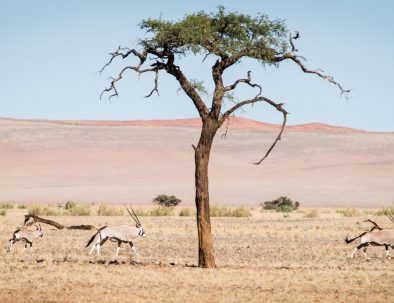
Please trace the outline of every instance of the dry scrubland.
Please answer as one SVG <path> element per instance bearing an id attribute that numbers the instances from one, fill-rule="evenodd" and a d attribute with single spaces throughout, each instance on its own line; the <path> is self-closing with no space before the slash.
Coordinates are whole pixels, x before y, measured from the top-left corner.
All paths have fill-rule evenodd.
<path id="1" fill-rule="evenodd" d="M 287 219 L 282 213 L 262 212 L 257 208 L 252 210 L 253 216 L 246 218 L 213 218 L 213 229 L 218 269 L 200 269 L 195 267 L 197 258 L 195 218 L 191 217 L 141 217 L 148 236 L 145 240 L 138 238 L 135 243 L 140 255 L 132 261 L 130 247 L 123 246 L 117 263 L 108 263 L 115 250 L 115 243 L 107 242 L 104 246 L 100 257 L 88 256 L 84 245 L 93 232 L 89 231 L 56 230 L 44 224 L 45 237 L 33 244 L 35 250 L 31 256 L 28 251 L 22 253 L 23 244 L 17 243 L 12 253 L 7 253 L 8 240 L 15 227 L 21 226 L 26 209 L 9 209 L 6 216 L 0 216 L 0 302 L 282 302 L 286 301 L 297 302 L 391 302 L 394 289 L 394 261 L 384 259 L 384 249 L 380 247 L 368 249 L 372 260 L 366 261 L 361 254 L 352 260 L 348 257 L 354 245 L 346 245 L 343 240 L 346 234 L 357 235 L 366 227 L 356 223 L 368 217 L 385 226 L 390 226 L 389 221 L 383 217 L 376 217 L 363 211 L 358 212 L 358 217 L 347 217 L 333 209 L 317 209 L 318 218 L 305 218 L 306 214 L 312 214 L 311 210 L 291 213 Z M 130 222 L 128 217 L 68 216 L 48 217 L 65 225 L 85 223 L 97 226 Z"/>

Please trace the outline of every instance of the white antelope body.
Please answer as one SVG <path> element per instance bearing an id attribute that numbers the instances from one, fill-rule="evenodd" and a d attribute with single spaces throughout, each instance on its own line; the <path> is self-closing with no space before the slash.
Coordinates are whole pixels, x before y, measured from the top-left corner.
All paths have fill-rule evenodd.
<path id="1" fill-rule="evenodd" d="M 44 234 L 41 228 L 41 226 L 36 226 L 36 230 L 35 231 L 31 231 L 26 229 L 19 229 L 14 232 L 11 239 L 9 241 L 10 245 L 8 251 L 11 251 L 14 243 L 21 240 L 25 241 L 25 246 L 24 250 L 26 249 L 29 244 L 30 248 L 30 252 L 32 252 L 32 245 L 33 241 L 39 238 L 43 237 Z"/>
<path id="2" fill-rule="evenodd" d="M 140 222 L 133 209 L 131 208 L 133 212 L 134 216 L 132 215 L 130 211 L 126 208 L 130 215 L 134 220 L 137 225 L 127 225 L 109 226 L 111 227 L 106 226 L 99 229 L 96 234 L 94 234 L 86 244 L 86 248 L 96 239 L 95 243 L 92 246 L 89 254 L 93 253 L 94 249 L 96 249 L 97 255 L 100 256 L 100 247 L 108 240 L 115 242 L 118 242 L 118 247 L 117 245 L 115 256 L 118 257 L 121 244 L 124 243 L 128 243 L 135 254 L 136 253 L 138 255 L 133 243 L 132 240 L 140 236 L 145 238 L 146 234 Z"/>
<path id="3" fill-rule="evenodd" d="M 356 239 L 360 239 L 360 244 L 352 251 L 351 258 L 354 258 L 355 253 L 360 249 L 363 248 L 363 253 L 365 258 L 369 259 L 366 253 L 367 249 L 369 245 L 376 246 L 384 246 L 385 248 L 387 258 L 390 258 L 389 253 L 389 248 L 394 249 L 394 229 L 383 229 L 379 227 L 376 223 L 370 220 L 366 220 L 374 224 L 374 227 L 369 232 L 365 232 L 354 238 L 350 239 L 346 236 L 345 243 L 350 243 L 356 240 Z M 390 216 L 388 216 L 390 220 L 394 221 Z M 380 230 L 374 231 L 375 228 Z"/>

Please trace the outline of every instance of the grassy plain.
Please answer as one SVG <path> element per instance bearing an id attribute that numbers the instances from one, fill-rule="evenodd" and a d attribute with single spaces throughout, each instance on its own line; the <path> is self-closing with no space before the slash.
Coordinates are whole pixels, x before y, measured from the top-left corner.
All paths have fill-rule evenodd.
<path id="1" fill-rule="evenodd" d="M 201 269 L 196 267 L 197 252 L 195 217 L 140 217 L 148 235 L 146 239 L 136 239 L 135 244 L 140 256 L 133 256 L 129 247 L 123 245 L 117 263 L 108 262 L 114 254 L 116 243 L 106 242 L 99 257 L 87 255 L 86 242 L 94 232 L 90 231 L 58 230 L 43 224 L 45 236 L 34 243 L 32 255 L 28 250 L 22 253 L 23 245 L 19 243 L 15 244 L 13 253 L 7 253 L 8 241 L 13 231 L 23 223 L 23 216 L 28 210 L 15 208 L 8 210 L 6 216 L 0 216 L 0 302 L 211 302 L 390 302 L 394 289 L 394 260 L 384 259 L 384 249 L 380 247 L 369 248 L 370 260 L 365 260 L 361 253 L 354 259 L 348 258 L 355 244 L 346 245 L 343 240 L 346 235 L 358 235 L 369 226 L 356 223 L 368 218 L 375 220 L 382 226 L 391 226 L 386 217 L 374 217 L 372 213 L 361 210 L 358 217 L 347 217 L 333 209 L 306 209 L 285 216 L 281 213 L 261 212 L 259 208 L 252 209 L 252 216 L 245 218 L 212 218 L 217 269 Z M 130 217 L 125 216 L 55 216 L 47 217 L 64 225 L 89 224 L 100 226 L 130 222 Z M 316 212 L 311 218 L 307 215 L 312 211 Z"/>

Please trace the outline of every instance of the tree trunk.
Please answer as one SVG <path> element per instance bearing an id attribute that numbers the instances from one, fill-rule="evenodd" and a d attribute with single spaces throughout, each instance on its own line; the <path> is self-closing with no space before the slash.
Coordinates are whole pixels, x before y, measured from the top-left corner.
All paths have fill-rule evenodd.
<path id="1" fill-rule="evenodd" d="M 203 120 L 203 124 L 200 139 L 198 145 L 195 149 L 195 183 L 196 193 L 195 200 L 197 212 L 197 222 L 199 246 L 199 259 L 198 266 L 205 268 L 212 268 L 216 267 L 214 259 L 214 251 L 212 238 L 210 217 L 209 200 L 208 175 L 208 167 L 211 148 L 215 134 L 218 128 L 218 123 L 210 118 Z"/>

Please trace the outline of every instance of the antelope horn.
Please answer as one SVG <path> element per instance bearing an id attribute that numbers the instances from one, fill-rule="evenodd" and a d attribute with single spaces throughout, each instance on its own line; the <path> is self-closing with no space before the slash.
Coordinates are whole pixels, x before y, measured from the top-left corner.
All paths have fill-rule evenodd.
<path id="1" fill-rule="evenodd" d="M 139 221 L 138 217 L 135 212 L 131 205 L 130 206 L 130 207 L 134 215 L 137 220 L 139 225 L 141 225 L 140 221 Z"/>
<path id="2" fill-rule="evenodd" d="M 385 213 L 386 215 L 393 224 L 394 222 L 394 218 L 386 209 Z"/>
<path id="3" fill-rule="evenodd" d="M 126 206 L 125 204 L 124 206 L 125 208 L 129 214 L 133 219 L 135 222 L 135 223 L 139 224 L 138 219 L 136 219 Z"/>

